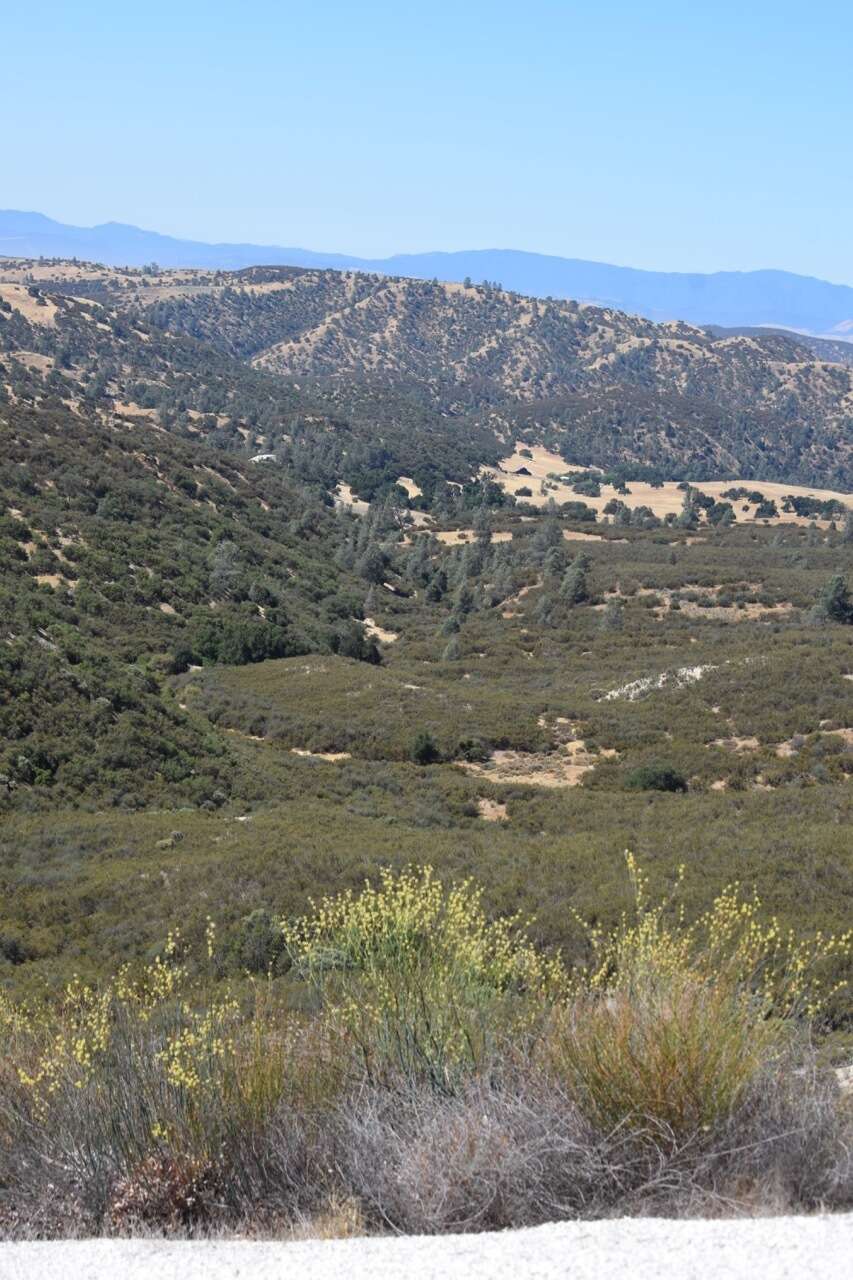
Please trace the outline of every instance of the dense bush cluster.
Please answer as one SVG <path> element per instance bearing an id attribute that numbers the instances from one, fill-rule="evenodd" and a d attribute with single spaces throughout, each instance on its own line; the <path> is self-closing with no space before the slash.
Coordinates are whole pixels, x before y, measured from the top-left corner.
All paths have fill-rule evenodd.
<path id="1" fill-rule="evenodd" d="M 429 869 L 384 875 L 378 885 L 325 899 L 308 915 L 277 927 L 293 978 L 314 993 L 314 1013 L 287 1013 L 271 983 L 257 982 L 243 998 L 226 986 L 190 987 L 182 938 L 172 933 L 160 955 L 137 972 L 125 969 L 101 989 L 71 982 L 59 1007 L 34 1014 L 5 1001 L 0 1007 L 3 1101 L 0 1111 L 0 1221 L 7 1232 L 205 1231 L 250 1226 L 276 1232 L 345 1204 L 362 1227 L 414 1232 L 471 1231 L 600 1214 L 708 1209 L 842 1207 L 853 1199 L 849 1114 L 841 1107 L 833 1074 L 818 1069 L 802 1035 L 828 996 L 821 969 L 835 953 L 849 954 L 850 938 L 788 939 L 735 889 L 724 891 L 701 920 L 688 924 L 648 897 L 644 877 L 629 857 L 635 890 L 632 908 L 611 932 L 590 928 L 588 963 L 572 972 L 531 944 L 518 917 L 488 918 L 470 881 L 443 887 Z M 204 944 L 208 965 L 217 968 L 219 944 L 209 921 Z M 245 938 L 271 935 L 271 921 L 254 921 Z"/>
<path id="2" fill-rule="evenodd" d="M 0 656 L 0 776 L 0 804 L 33 802 L 45 791 L 65 800 L 84 795 L 132 805 L 160 796 L 201 799 L 219 784 L 227 749 L 206 726 L 193 725 L 162 689 L 164 673 L 206 663 L 243 664 L 312 651 L 339 652 L 372 662 L 378 656 L 360 626 L 365 586 L 336 565 L 336 550 L 348 526 L 312 493 L 285 476 L 163 434 L 154 447 L 148 429 L 129 425 L 120 433 L 66 410 L 15 406 L 6 411 L 9 434 L 0 500 L 0 601 L 7 641 Z"/>

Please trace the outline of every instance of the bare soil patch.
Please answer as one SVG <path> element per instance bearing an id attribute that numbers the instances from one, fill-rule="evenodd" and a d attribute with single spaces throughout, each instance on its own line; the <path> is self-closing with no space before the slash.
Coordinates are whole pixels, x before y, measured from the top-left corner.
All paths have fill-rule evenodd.
<path id="1" fill-rule="evenodd" d="M 579 531 L 563 529 L 563 536 L 564 540 L 575 541 L 600 542 L 606 536 L 601 533 L 590 533 Z M 616 541 L 622 543 L 627 543 L 628 539 L 614 539 L 611 541 Z"/>
<path id="2" fill-rule="evenodd" d="M 797 754 L 806 741 L 806 735 L 794 735 L 793 737 L 778 744 L 775 749 L 776 755 L 782 758 L 789 758 Z M 847 746 L 853 747 L 853 728 L 844 727 L 833 729 L 822 729 L 818 731 L 819 736 L 829 736 L 840 737 Z"/>
<path id="3" fill-rule="evenodd" d="M 479 815 L 483 820 L 491 822 L 499 822 L 507 820 L 507 805 L 485 797 L 480 797 L 477 802 Z"/>
<path id="4" fill-rule="evenodd" d="M 46 327 L 52 327 L 55 323 L 55 318 L 57 311 L 56 305 L 48 298 L 39 299 L 31 295 L 25 286 L 14 284 L 1 284 L 0 289 L 0 297 L 22 315 L 31 323 Z"/>
<path id="5" fill-rule="evenodd" d="M 37 370 L 41 373 L 48 373 L 54 366 L 54 360 L 52 356 L 46 355 L 41 353 L 19 350 L 12 353 L 13 358 L 29 369 Z"/>
<path id="6" fill-rule="evenodd" d="M 349 507 L 358 514 L 365 514 L 369 509 L 369 503 L 357 498 L 348 484 L 342 482 L 338 484 L 335 494 L 335 500 L 338 505 Z"/>
<path id="7" fill-rule="evenodd" d="M 476 541 L 476 533 L 473 529 L 439 530 L 435 535 L 436 539 L 443 544 L 452 546 Z M 495 543 L 511 541 L 513 532 L 506 530 L 493 532 L 490 539 Z"/>
<path id="8" fill-rule="evenodd" d="M 613 758 L 617 752 L 605 749 L 597 754 L 590 753 L 582 739 L 564 744 L 559 751 L 550 753 L 536 753 L 507 750 L 496 750 L 487 762 L 481 764 L 463 761 L 455 762 L 469 773 L 486 778 L 493 783 L 510 785 L 519 784 L 551 788 L 577 786 L 602 758 Z"/>
<path id="9" fill-rule="evenodd" d="M 395 642 L 399 639 L 399 633 L 383 628 L 376 623 L 373 618 L 365 617 L 364 622 L 365 630 L 369 636 L 376 639 L 382 644 L 391 644 Z"/>
<path id="10" fill-rule="evenodd" d="M 765 618 L 769 621 L 775 617 L 783 617 L 793 612 L 794 606 L 791 602 L 783 602 L 772 605 L 765 605 L 760 603 L 748 602 L 737 605 L 724 606 L 719 604 L 705 605 L 689 601 L 681 601 L 678 610 L 687 617 L 732 622 L 756 621 Z M 656 616 L 661 617 L 668 609 L 655 610 Z"/>
<path id="11" fill-rule="evenodd" d="M 290 748 L 291 753 L 300 757 L 320 760 L 334 763 L 352 758 L 350 752 L 313 752 L 307 749 L 301 748 Z"/>

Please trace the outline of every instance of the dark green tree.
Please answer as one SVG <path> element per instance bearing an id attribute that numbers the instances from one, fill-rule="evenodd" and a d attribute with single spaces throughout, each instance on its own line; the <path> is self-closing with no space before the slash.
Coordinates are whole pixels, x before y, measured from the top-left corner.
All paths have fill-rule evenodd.
<path id="1" fill-rule="evenodd" d="M 414 739 L 411 750 L 411 757 L 414 763 L 423 766 L 438 762 L 442 758 L 433 735 L 428 730 L 421 730 Z"/>
<path id="2" fill-rule="evenodd" d="M 810 616 L 812 622 L 819 624 L 830 623 L 853 624 L 853 602 L 844 576 L 837 572 L 829 581 L 820 594 Z"/>
<path id="3" fill-rule="evenodd" d="M 588 575 L 591 563 L 588 556 L 580 552 L 572 562 L 565 574 L 560 589 L 560 597 L 564 604 L 572 607 L 589 600 Z"/>

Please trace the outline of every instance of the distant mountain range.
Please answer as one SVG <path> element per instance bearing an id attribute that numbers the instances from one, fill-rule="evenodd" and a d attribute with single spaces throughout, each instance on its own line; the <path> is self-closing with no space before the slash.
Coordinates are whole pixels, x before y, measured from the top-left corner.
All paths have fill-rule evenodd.
<path id="1" fill-rule="evenodd" d="M 535 297 L 572 298 L 661 321 L 677 319 L 698 325 L 714 325 L 738 328 L 761 326 L 787 329 L 853 343 L 853 288 L 779 270 L 704 274 L 656 272 L 513 250 L 475 250 L 398 255 L 378 260 L 269 245 L 215 244 L 180 239 L 114 222 L 88 228 L 65 225 L 36 212 L 0 211 L 0 256 L 78 258 L 114 266 L 140 266 L 155 262 L 160 266 L 233 270 L 258 265 L 343 269 L 422 279 L 496 281 L 508 290 Z"/>

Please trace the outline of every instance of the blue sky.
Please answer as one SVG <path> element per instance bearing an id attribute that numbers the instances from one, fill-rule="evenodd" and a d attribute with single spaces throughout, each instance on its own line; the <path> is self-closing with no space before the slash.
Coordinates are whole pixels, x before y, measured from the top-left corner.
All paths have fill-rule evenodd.
<path id="1" fill-rule="evenodd" d="M 702 270 L 781 267 L 853 285 L 853 4 L 830 0 L 814 9 L 798 0 L 666 0 L 545 3 L 538 0 L 405 3 L 256 0 L 125 4 L 100 0 L 4 5 L 0 207 L 34 209 L 85 226 L 112 218 L 191 238 L 285 244 L 373 256 L 427 249 L 512 247 L 657 269 Z"/>

